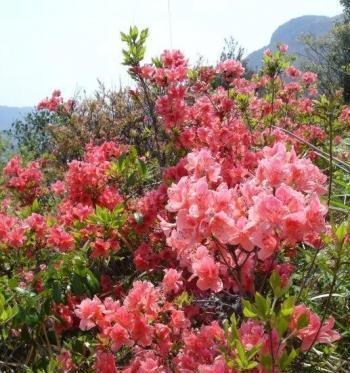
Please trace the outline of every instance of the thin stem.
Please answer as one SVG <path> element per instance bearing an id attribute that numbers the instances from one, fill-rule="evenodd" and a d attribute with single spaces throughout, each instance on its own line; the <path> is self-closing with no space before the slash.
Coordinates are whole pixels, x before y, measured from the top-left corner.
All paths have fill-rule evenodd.
<path id="1" fill-rule="evenodd" d="M 272 363 L 272 373 L 275 373 L 275 360 L 273 348 L 272 335 L 272 331 L 270 327 L 269 332 L 269 337 L 270 347 Z"/>
<path id="2" fill-rule="evenodd" d="M 297 303 L 306 285 L 307 280 L 309 277 L 312 271 L 316 261 L 317 256 L 320 250 L 314 249 L 316 250 L 311 263 L 306 273 L 303 277 L 302 281 L 298 295 L 296 299 L 296 303 Z"/>
<path id="3" fill-rule="evenodd" d="M 223 249 L 220 242 L 214 237 L 214 239 L 217 244 L 217 246 L 219 249 L 220 254 L 224 262 L 228 268 L 228 269 L 234 278 L 239 288 L 240 296 L 243 296 L 244 293 L 241 282 L 240 281 L 231 265 L 227 262 L 225 255 L 225 253 L 221 251 Z M 225 249 L 226 251 L 226 248 Z"/>
<path id="4" fill-rule="evenodd" d="M 292 137 L 296 139 L 300 142 L 306 145 L 312 149 L 320 156 L 325 159 L 329 161 L 329 155 L 325 152 L 321 150 L 314 145 L 298 136 L 286 129 L 273 125 L 273 129 L 274 128 L 278 129 Z M 350 172 L 350 165 L 343 161 L 333 156 L 332 159 L 333 159 L 333 166 L 335 165 L 344 171 L 348 173 Z M 334 162 L 335 160 L 337 163 Z"/>
<path id="5" fill-rule="evenodd" d="M 260 293 L 262 293 L 264 288 L 265 288 L 266 283 L 269 275 L 270 275 L 274 265 L 275 260 L 277 256 L 277 252 L 275 252 L 271 261 L 269 268 L 264 277 L 264 279 L 261 284 L 261 286 L 259 290 Z"/>
<path id="6" fill-rule="evenodd" d="M 15 367 L 19 367 L 27 369 L 29 369 L 29 367 L 27 365 L 19 363 L 13 363 L 4 361 L 0 361 L 0 365 L 2 365 L 6 367 L 7 366 Z"/>
<path id="7" fill-rule="evenodd" d="M 330 114 L 329 117 L 329 150 L 330 170 L 329 181 L 328 198 L 328 206 L 330 205 L 332 193 L 333 170 L 333 114 Z"/>
<path id="8" fill-rule="evenodd" d="M 50 356 L 53 354 L 51 347 L 51 346 L 47 333 L 46 328 L 44 324 L 42 324 L 42 328 L 45 339 Z"/>
<path id="9" fill-rule="evenodd" d="M 117 231 L 116 233 L 118 237 L 127 247 L 130 251 L 131 252 L 133 251 L 133 247 L 132 246 L 129 242 L 121 233 Z"/>
<path id="10" fill-rule="evenodd" d="M 315 343 L 323 326 L 328 313 L 328 311 L 331 301 L 336 283 L 339 270 L 341 266 L 341 253 L 344 243 L 344 239 L 337 251 L 337 257 L 333 273 L 333 277 L 328 296 L 325 303 L 324 307 L 324 311 L 322 317 L 320 325 L 316 334 L 309 348 L 306 352 L 304 356 L 304 358 L 305 358 Z"/>
<path id="11" fill-rule="evenodd" d="M 28 352 L 25 362 L 25 366 L 27 366 L 29 364 L 32 354 L 34 350 L 34 347 L 33 344 Z"/>
<path id="12" fill-rule="evenodd" d="M 161 165 L 165 164 L 164 160 L 161 153 L 160 148 L 158 137 L 158 125 L 156 116 L 154 110 L 154 105 L 150 97 L 148 92 L 148 88 L 142 76 L 138 75 L 139 79 L 144 92 L 145 97 L 149 110 L 151 118 L 153 130 L 154 130 L 154 136 L 156 148 L 157 156 L 159 161 Z"/>
<path id="13" fill-rule="evenodd" d="M 274 123 L 274 110 L 275 92 L 275 82 L 276 76 L 274 75 L 272 80 L 272 84 L 271 101 L 271 114 L 270 125 L 269 134 L 271 135 L 272 130 Z"/>

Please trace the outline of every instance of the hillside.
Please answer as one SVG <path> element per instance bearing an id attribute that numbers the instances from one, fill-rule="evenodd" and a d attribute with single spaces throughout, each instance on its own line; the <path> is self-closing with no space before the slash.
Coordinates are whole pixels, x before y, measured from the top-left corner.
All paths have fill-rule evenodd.
<path id="1" fill-rule="evenodd" d="M 10 128 L 12 123 L 16 120 L 22 118 L 34 108 L 28 107 L 17 107 L 1 106 L 0 104 L 0 131 L 6 130 Z"/>
<path id="2" fill-rule="evenodd" d="M 251 70 L 256 70 L 261 66 L 261 62 L 264 50 L 268 48 L 272 49 L 272 50 L 276 48 L 276 44 L 281 43 L 287 44 L 289 47 L 289 52 L 297 56 L 305 55 L 305 47 L 300 41 L 300 37 L 304 34 L 311 34 L 317 37 L 329 32 L 331 29 L 335 21 L 340 16 L 332 18 L 324 16 L 307 15 L 292 19 L 278 27 L 271 37 L 270 43 L 258 50 L 253 52 L 247 56 L 248 66 Z"/>

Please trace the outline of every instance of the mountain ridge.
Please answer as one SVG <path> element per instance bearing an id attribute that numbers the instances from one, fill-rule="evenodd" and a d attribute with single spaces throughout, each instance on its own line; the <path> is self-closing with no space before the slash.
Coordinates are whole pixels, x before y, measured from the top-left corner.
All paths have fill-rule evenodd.
<path id="1" fill-rule="evenodd" d="M 10 129 L 11 125 L 14 121 L 22 118 L 26 115 L 33 110 L 33 107 L 26 106 L 22 107 L 17 107 L 2 105 L 0 105 L 0 131 L 2 131 Z"/>
<path id="2" fill-rule="evenodd" d="M 316 37 L 319 37 L 326 34 L 331 31 L 331 29 L 336 21 L 342 16 L 340 15 L 334 17 L 311 15 L 306 15 L 294 18 L 293 18 L 279 26 L 272 34 L 269 44 L 249 54 L 246 58 L 248 67 L 254 71 L 258 70 L 262 64 L 263 51 L 267 49 L 275 50 L 278 43 L 288 44 L 289 48 L 289 53 L 299 56 L 305 55 L 306 47 L 300 41 L 300 36 L 310 34 Z"/>

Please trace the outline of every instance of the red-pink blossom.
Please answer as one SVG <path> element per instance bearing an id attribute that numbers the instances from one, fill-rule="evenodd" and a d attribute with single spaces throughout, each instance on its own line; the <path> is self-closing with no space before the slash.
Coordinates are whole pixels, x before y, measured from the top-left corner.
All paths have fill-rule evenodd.
<path id="1" fill-rule="evenodd" d="M 96 326 L 97 321 L 102 317 L 104 307 L 102 303 L 99 298 L 96 296 L 92 299 L 85 298 L 76 308 L 75 313 L 80 319 L 79 327 L 83 330 L 88 330 Z"/>
<path id="2" fill-rule="evenodd" d="M 181 280 L 182 272 L 179 272 L 175 269 L 169 268 L 171 269 L 168 269 L 164 270 L 165 274 L 162 283 L 163 288 L 164 292 L 168 294 L 171 293 L 176 293 L 181 289 L 183 285 L 183 281 Z"/>
<path id="3" fill-rule="evenodd" d="M 60 353 L 57 357 L 58 362 L 61 369 L 64 373 L 69 372 L 74 369 L 74 364 L 72 359 L 71 352 L 65 349 L 62 349 Z"/>
<path id="4" fill-rule="evenodd" d="M 123 202 L 123 198 L 122 197 L 116 189 L 111 187 L 106 187 L 101 193 L 98 198 L 97 201 L 100 206 L 108 208 L 109 210 L 113 210 L 117 205 L 122 203 Z"/>
<path id="5" fill-rule="evenodd" d="M 288 50 L 288 45 L 284 44 L 280 44 L 278 47 L 279 51 L 282 53 L 286 53 Z"/>
<path id="6" fill-rule="evenodd" d="M 350 106 L 348 106 L 344 108 L 343 109 L 339 117 L 339 120 L 342 122 L 346 123 L 350 121 Z"/>
<path id="7" fill-rule="evenodd" d="M 241 63 L 238 61 L 230 59 L 229 59 L 220 63 L 217 67 L 217 72 L 223 74 L 226 79 L 233 79 L 238 78 L 242 76 L 245 70 Z"/>
<path id="8" fill-rule="evenodd" d="M 106 241 L 102 239 L 98 238 L 91 244 L 91 246 L 93 249 L 91 255 L 91 257 L 95 258 L 98 257 L 105 257 L 109 255 L 109 252 L 111 248 L 111 245 L 109 241 Z"/>
<path id="9" fill-rule="evenodd" d="M 204 247 L 199 247 L 194 257 L 192 267 L 194 275 L 198 277 L 197 284 L 198 288 L 202 290 L 207 290 L 209 289 L 215 292 L 222 290 L 223 286 L 222 280 L 219 277 L 219 268 L 212 257 L 208 253 L 207 249 Z"/>
<path id="10" fill-rule="evenodd" d="M 329 317 L 322 325 L 321 320 L 317 314 L 313 313 L 310 309 L 303 305 L 297 305 L 294 310 L 289 328 L 296 333 L 296 336 L 301 339 L 302 343 L 301 347 L 302 351 L 307 351 L 313 344 L 322 343 L 331 343 L 340 339 L 340 335 L 337 331 L 333 330 L 334 325 L 335 321 L 333 317 Z M 308 321 L 308 325 L 300 329 L 297 329 L 297 324 L 299 319 L 303 314 Z"/>
<path id="11" fill-rule="evenodd" d="M 110 352 L 105 351 L 98 349 L 96 355 L 94 367 L 96 371 L 96 373 L 117 373 L 117 369 L 114 355 Z"/>
<path id="12" fill-rule="evenodd" d="M 47 239 L 47 243 L 52 247 L 59 250 L 60 251 L 65 251 L 73 249 L 74 245 L 74 239 L 72 235 L 64 230 L 63 227 L 58 226 L 54 226 L 49 229 Z"/>
<path id="13" fill-rule="evenodd" d="M 63 181 L 59 180 L 51 184 L 51 188 L 53 191 L 57 196 L 61 195 L 66 191 L 65 187 L 65 183 Z"/>
<path id="14" fill-rule="evenodd" d="M 308 85 L 315 83 L 317 80 L 317 74 L 316 74 L 312 72 L 307 72 L 303 73 L 301 78 L 304 83 Z"/>

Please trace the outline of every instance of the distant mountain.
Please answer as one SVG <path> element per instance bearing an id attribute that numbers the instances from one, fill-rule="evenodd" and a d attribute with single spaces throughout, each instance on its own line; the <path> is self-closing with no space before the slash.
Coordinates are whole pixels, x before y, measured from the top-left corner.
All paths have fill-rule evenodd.
<path id="1" fill-rule="evenodd" d="M 292 19 L 278 27 L 274 33 L 273 33 L 269 44 L 258 50 L 253 52 L 247 56 L 248 67 L 253 70 L 258 70 L 261 66 L 261 62 L 264 50 L 268 48 L 272 50 L 276 49 L 276 44 L 281 43 L 289 45 L 289 52 L 297 56 L 305 55 L 305 46 L 300 41 L 300 37 L 304 34 L 311 34 L 317 37 L 324 35 L 330 31 L 335 21 L 342 16 L 333 17 L 308 15 Z"/>
<path id="2" fill-rule="evenodd" d="M 33 109 L 32 107 L 17 107 L 1 106 L 0 104 L 0 131 L 6 130 L 10 129 L 11 125 L 15 120 L 20 119 L 21 119 Z"/>

